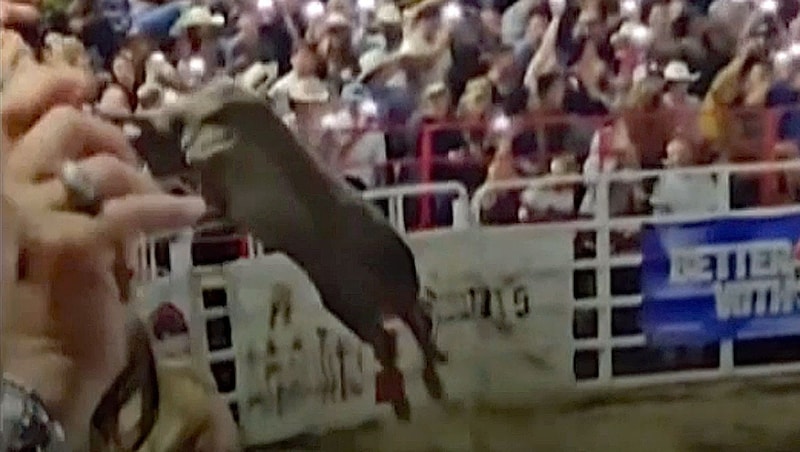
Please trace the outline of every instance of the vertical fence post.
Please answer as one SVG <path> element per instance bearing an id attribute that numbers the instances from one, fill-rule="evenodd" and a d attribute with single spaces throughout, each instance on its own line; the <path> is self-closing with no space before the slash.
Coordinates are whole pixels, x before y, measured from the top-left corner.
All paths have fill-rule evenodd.
<path id="1" fill-rule="evenodd" d="M 730 191 L 731 183 L 731 173 L 730 169 L 727 165 L 722 168 L 718 174 L 717 196 L 718 212 L 721 216 L 731 212 L 731 195 Z M 733 339 L 725 339 L 720 341 L 719 348 L 719 359 L 720 371 L 723 376 L 733 375 L 734 366 L 734 360 Z"/>
<path id="2" fill-rule="evenodd" d="M 420 155 L 419 170 L 422 183 L 427 183 L 431 181 L 432 175 L 433 148 L 434 126 L 423 123 L 421 132 Z M 430 205 L 433 198 L 427 193 L 420 197 L 418 228 L 425 228 L 431 226 L 431 210 Z"/>
<path id="3" fill-rule="evenodd" d="M 609 382 L 613 375 L 612 349 L 611 344 L 612 335 L 611 278 L 611 229 L 609 225 L 610 215 L 609 211 L 610 205 L 609 189 L 610 185 L 608 175 L 601 171 L 595 183 L 595 191 L 596 195 L 594 212 L 595 218 L 599 225 L 596 231 L 596 259 L 598 263 L 596 268 L 597 294 L 598 304 L 597 311 L 599 351 L 598 362 L 598 381 L 603 382 Z"/>
<path id="4" fill-rule="evenodd" d="M 469 218 L 470 214 L 469 198 L 465 193 L 461 193 L 452 201 L 453 221 L 453 229 L 458 230 L 462 230 L 467 228 L 470 222 Z"/>

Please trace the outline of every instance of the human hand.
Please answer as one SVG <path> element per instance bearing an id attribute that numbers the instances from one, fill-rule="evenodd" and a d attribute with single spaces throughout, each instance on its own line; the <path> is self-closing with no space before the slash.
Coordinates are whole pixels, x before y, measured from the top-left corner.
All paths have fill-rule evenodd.
<path id="1" fill-rule="evenodd" d="M 127 278 L 124 257 L 127 246 L 137 235 L 192 225 L 206 210 L 201 198 L 177 197 L 163 194 L 154 181 L 134 167 L 135 155 L 119 129 L 70 106 L 82 103 L 85 85 L 83 73 L 29 64 L 18 70 L 4 91 L 0 108 L 3 129 L 1 174 L 3 203 L 3 230 L 4 270 L 19 268 L 18 276 L 3 273 L 2 338 L 2 369 L 41 395 L 51 415 L 63 423 L 70 445 L 79 450 L 88 431 L 91 415 L 105 391 L 126 363 Z M 99 215 L 93 216 L 71 210 L 69 192 L 60 178 L 65 163 L 73 161 L 99 197 Z"/>
<path id="2" fill-rule="evenodd" d="M 0 26 L 4 27 L 14 25 L 30 24 L 38 21 L 40 17 L 39 4 L 39 0 L 0 0 Z"/>
<path id="3" fill-rule="evenodd" d="M 5 29 L 0 29 L 0 91 L 21 63 L 27 60 L 32 60 L 34 56 L 33 51 L 19 34 L 13 30 Z"/>

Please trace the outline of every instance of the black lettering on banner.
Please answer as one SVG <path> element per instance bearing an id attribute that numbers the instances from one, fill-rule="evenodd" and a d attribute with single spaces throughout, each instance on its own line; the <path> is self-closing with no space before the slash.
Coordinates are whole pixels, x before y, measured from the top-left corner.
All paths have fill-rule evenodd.
<path id="1" fill-rule="evenodd" d="M 469 289 L 468 296 L 470 310 L 473 317 L 484 318 L 489 318 L 496 317 L 502 319 L 507 316 L 504 294 L 506 290 L 499 288 L 478 287 Z M 530 301 L 530 297 L 527 287 L 523 286 L 516 286 L 512 291 L 514 315 L 518 318 L 524 318 L 530 315 L 531 310 Z"/>
<path id="2" fill-rule="evenodd" d="M 516 318 L 522 318 L 527 317 L 530 313 L 530 298 L 526 287 L 521 286 L 514 288 L 513 296 L 513 300 L 516 311 Z"/>

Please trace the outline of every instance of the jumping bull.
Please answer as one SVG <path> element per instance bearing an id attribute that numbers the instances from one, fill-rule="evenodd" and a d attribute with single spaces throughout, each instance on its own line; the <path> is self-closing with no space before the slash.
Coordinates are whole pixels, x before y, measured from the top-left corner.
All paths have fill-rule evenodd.
<path id="1" fill-rule="evenodd" d="M 139 146 L 154 177 L 167 177 L 188 168 L 199 175 L 201 194 L 222 218 L 246 229 L 262 242 L 265 250 L 284 253 L 304 269 L 320 293 L 324 306 L 363 341 L 371 345 L 383 370 L 377 376 L 376 395 L 378 402 L 391 402 L 398 418 L 406 419 L 411 415 L 402 376 L 397 366 L 396 336 L 384 328 L 385 317 L 398 317 L 409 327 L 423 352 L 425 363 L 423 378 L 430 397 L 440 400 L 443 390 L 435 365 L 447 359 L 436 347 L 432 335 L 432 320 L 420 300 L 420 284 L 413 254 L 406 243 L 380 213 L 342 182 L 330 174 L 303 148 L 266 103 L 231 84 L 221 83 L 212 85 L 188 97 L 178 105 L 150 115 L 130 118 L 143 129 L 142 138 L 157 146 Z"/>

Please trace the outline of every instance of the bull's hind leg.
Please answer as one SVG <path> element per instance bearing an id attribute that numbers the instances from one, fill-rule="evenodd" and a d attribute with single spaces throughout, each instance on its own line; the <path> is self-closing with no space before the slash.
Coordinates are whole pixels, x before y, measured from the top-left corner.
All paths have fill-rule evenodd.
<path id="1" fill-rule="evenodd" d="M 447 361 L 447 356 L 436 346 L 433 334 L 433 322 L 431 317 L 423 308 L 421 302 L 416 302 L 402 316 L 403 321 L 407 324 L 415 337 L 423 353 L 425 363 L 425 367 L 423 371 L 423 380 L 426 386 L 426 390 L 431 398 L 438 400 L 443 397 L 443 385 L 436 369 L 436 365 Z"/>
<path id="2" fill-rule="evenodd" d="M 391 402 L 397 419 L 410 420 L 410 406 L 405 391 L 404 377 L 397 364 L 397 340 L 396 335 L 382 328 L 380 332 L 374 340 L 373 345 L 375 355 L 382 367 L 376 378 L 376 399 L 377 403 Z"/>

